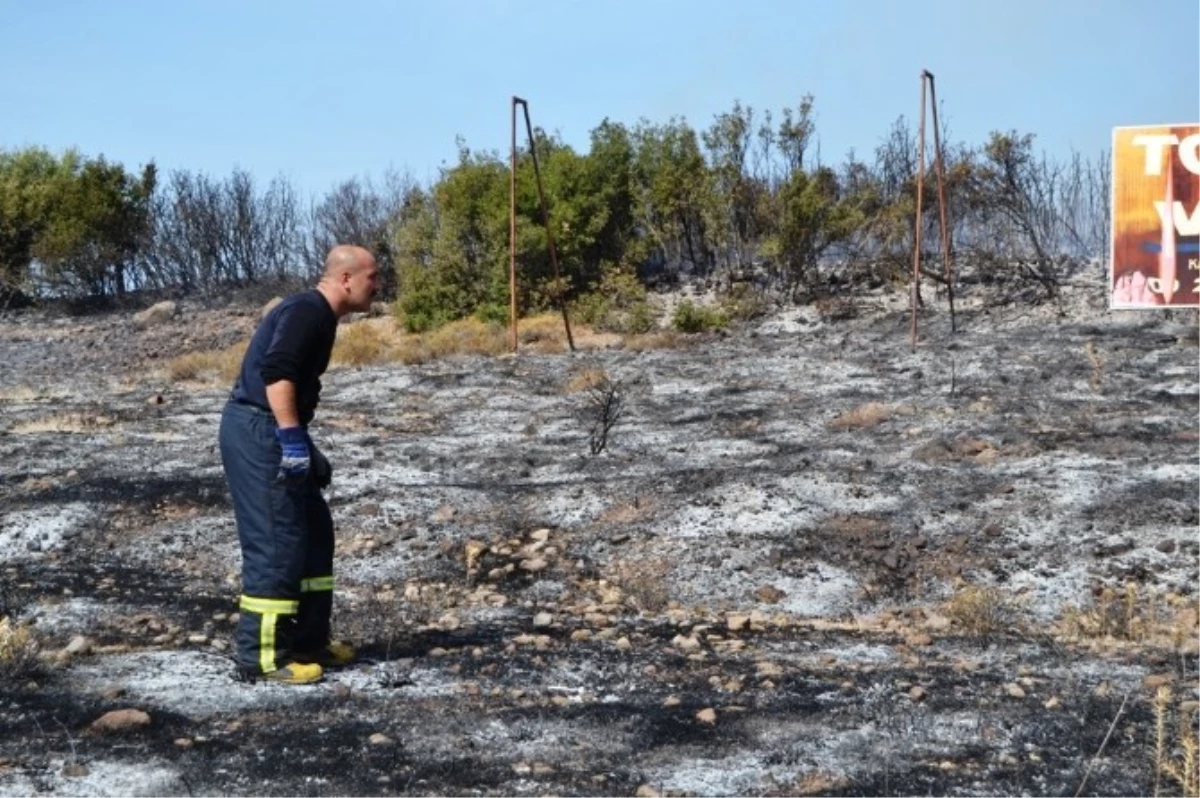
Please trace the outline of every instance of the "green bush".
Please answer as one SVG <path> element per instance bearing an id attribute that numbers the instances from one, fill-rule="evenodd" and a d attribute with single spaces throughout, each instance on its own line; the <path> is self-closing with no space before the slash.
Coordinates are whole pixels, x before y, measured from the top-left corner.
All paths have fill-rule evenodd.
<path id="1" fill-rule="evenodd" d="M 683 300 L 676 308 L 672 317 L 673 327 L 680 332 L 687 333 L 698 333 L 718 329 L 723 329 L 728 326 L 729 320 L 725 312 L 717 308 L 698 305 L 688 300 Z"/>
<path id="2" fill-rule="evenodd" d="M 395 303 L 394 314 L 397 320 L 405 331 L 411 333 L 422 333 L 431 331 L 455 320 L 450 311 L 433 291 L 409 290 Z"/>
<path id="3" fill-rule="evenodd" d="M 579 321 L 601 331 L 629 334 L 639 334 L 648 332 L 656 326 L 655 312 L 649 302 L 645 289 L 633 274 L 619 271 L 608 272 L 595 291 L 582 295 L 572 303 L 572 312 Z"/>
<path id="4" fill-rule="evenodd" d="M 770 308 L 769 303 L 763 293 L 744 283 L 740 283 L 732 286 L 728 293 L 722 297 L 721 306 L 729 320 L 748 321 L 761 318 L 769 312 Z"/>

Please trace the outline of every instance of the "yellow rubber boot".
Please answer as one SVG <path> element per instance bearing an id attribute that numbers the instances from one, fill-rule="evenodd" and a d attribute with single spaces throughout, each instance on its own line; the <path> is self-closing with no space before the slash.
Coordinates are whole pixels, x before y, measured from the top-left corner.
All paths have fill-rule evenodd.
<path id="1" fill-rule="evenodd" d="M 310 684 L 320 681 L 323 676 L 322 667 L 318 664 L 293 661 L 273 671 L 262 675 L 261 679 L 269 682 L 292 685 L 301 685 Z"/>
<path id="2" fill-rule="evenodd" d="M 353 663 L 357 654 L 355 648 L 350 644 L 338 641 L 332 641 L 324 648 L 314 652 L 297 652 L 295 656 L 296 662 L 313 663 L 328 668 L 344 667 Z"/>

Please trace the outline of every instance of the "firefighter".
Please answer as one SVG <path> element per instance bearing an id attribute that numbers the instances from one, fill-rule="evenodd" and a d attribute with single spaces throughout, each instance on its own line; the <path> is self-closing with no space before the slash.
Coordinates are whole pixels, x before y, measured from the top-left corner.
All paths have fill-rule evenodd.
<path id="1" fill-rule="evenodd" d="M 379 269 L 369 250 L 341 244 L 330 251 L 317 287 L 288 296 L 265 316 L 253 336 L 221 418 L 219 440 L 222 463 L 232 498 L 242 557 L 242 590 L 235 646 L 241 678 L 289 684 L 310 684 L 323 678 L 323 668 L 350 665 L 356 654 L 351 646 L 330 639 L 330 617 L 332 608 L 334 533 L 329 507 L 320 490 L 329 484 L 333 469 L 307 433 L 322 390 L 320 379 L 328 364 L 339 320 L 348 313 L 366 311 L 378 289 Z"/>

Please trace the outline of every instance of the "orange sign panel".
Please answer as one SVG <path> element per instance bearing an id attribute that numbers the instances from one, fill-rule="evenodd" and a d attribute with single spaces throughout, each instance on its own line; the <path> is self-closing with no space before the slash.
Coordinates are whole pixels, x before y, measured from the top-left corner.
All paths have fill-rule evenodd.
<path id="1" fill-rule="evenodd" d="M 1110 306 L 1114 308 L 1200 308 L 1200 124 L 1117 127 L 1113 132 L 1112 218 L 1110 276 Z"/>

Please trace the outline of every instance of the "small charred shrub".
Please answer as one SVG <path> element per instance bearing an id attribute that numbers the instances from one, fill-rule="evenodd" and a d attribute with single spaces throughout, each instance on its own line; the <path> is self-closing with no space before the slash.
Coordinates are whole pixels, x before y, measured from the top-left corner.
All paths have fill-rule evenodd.
<path id="1" fill-rule="evenodd" d="M 592 455 L 597 455 L 605 450 L 611 431 L 624 412 L 624 401 L 620 384 L 612 379 L 607 374 L 601 373 L 587 389 L 587 417 L 590 423 L 589 434 L 589 448 Z"/>

